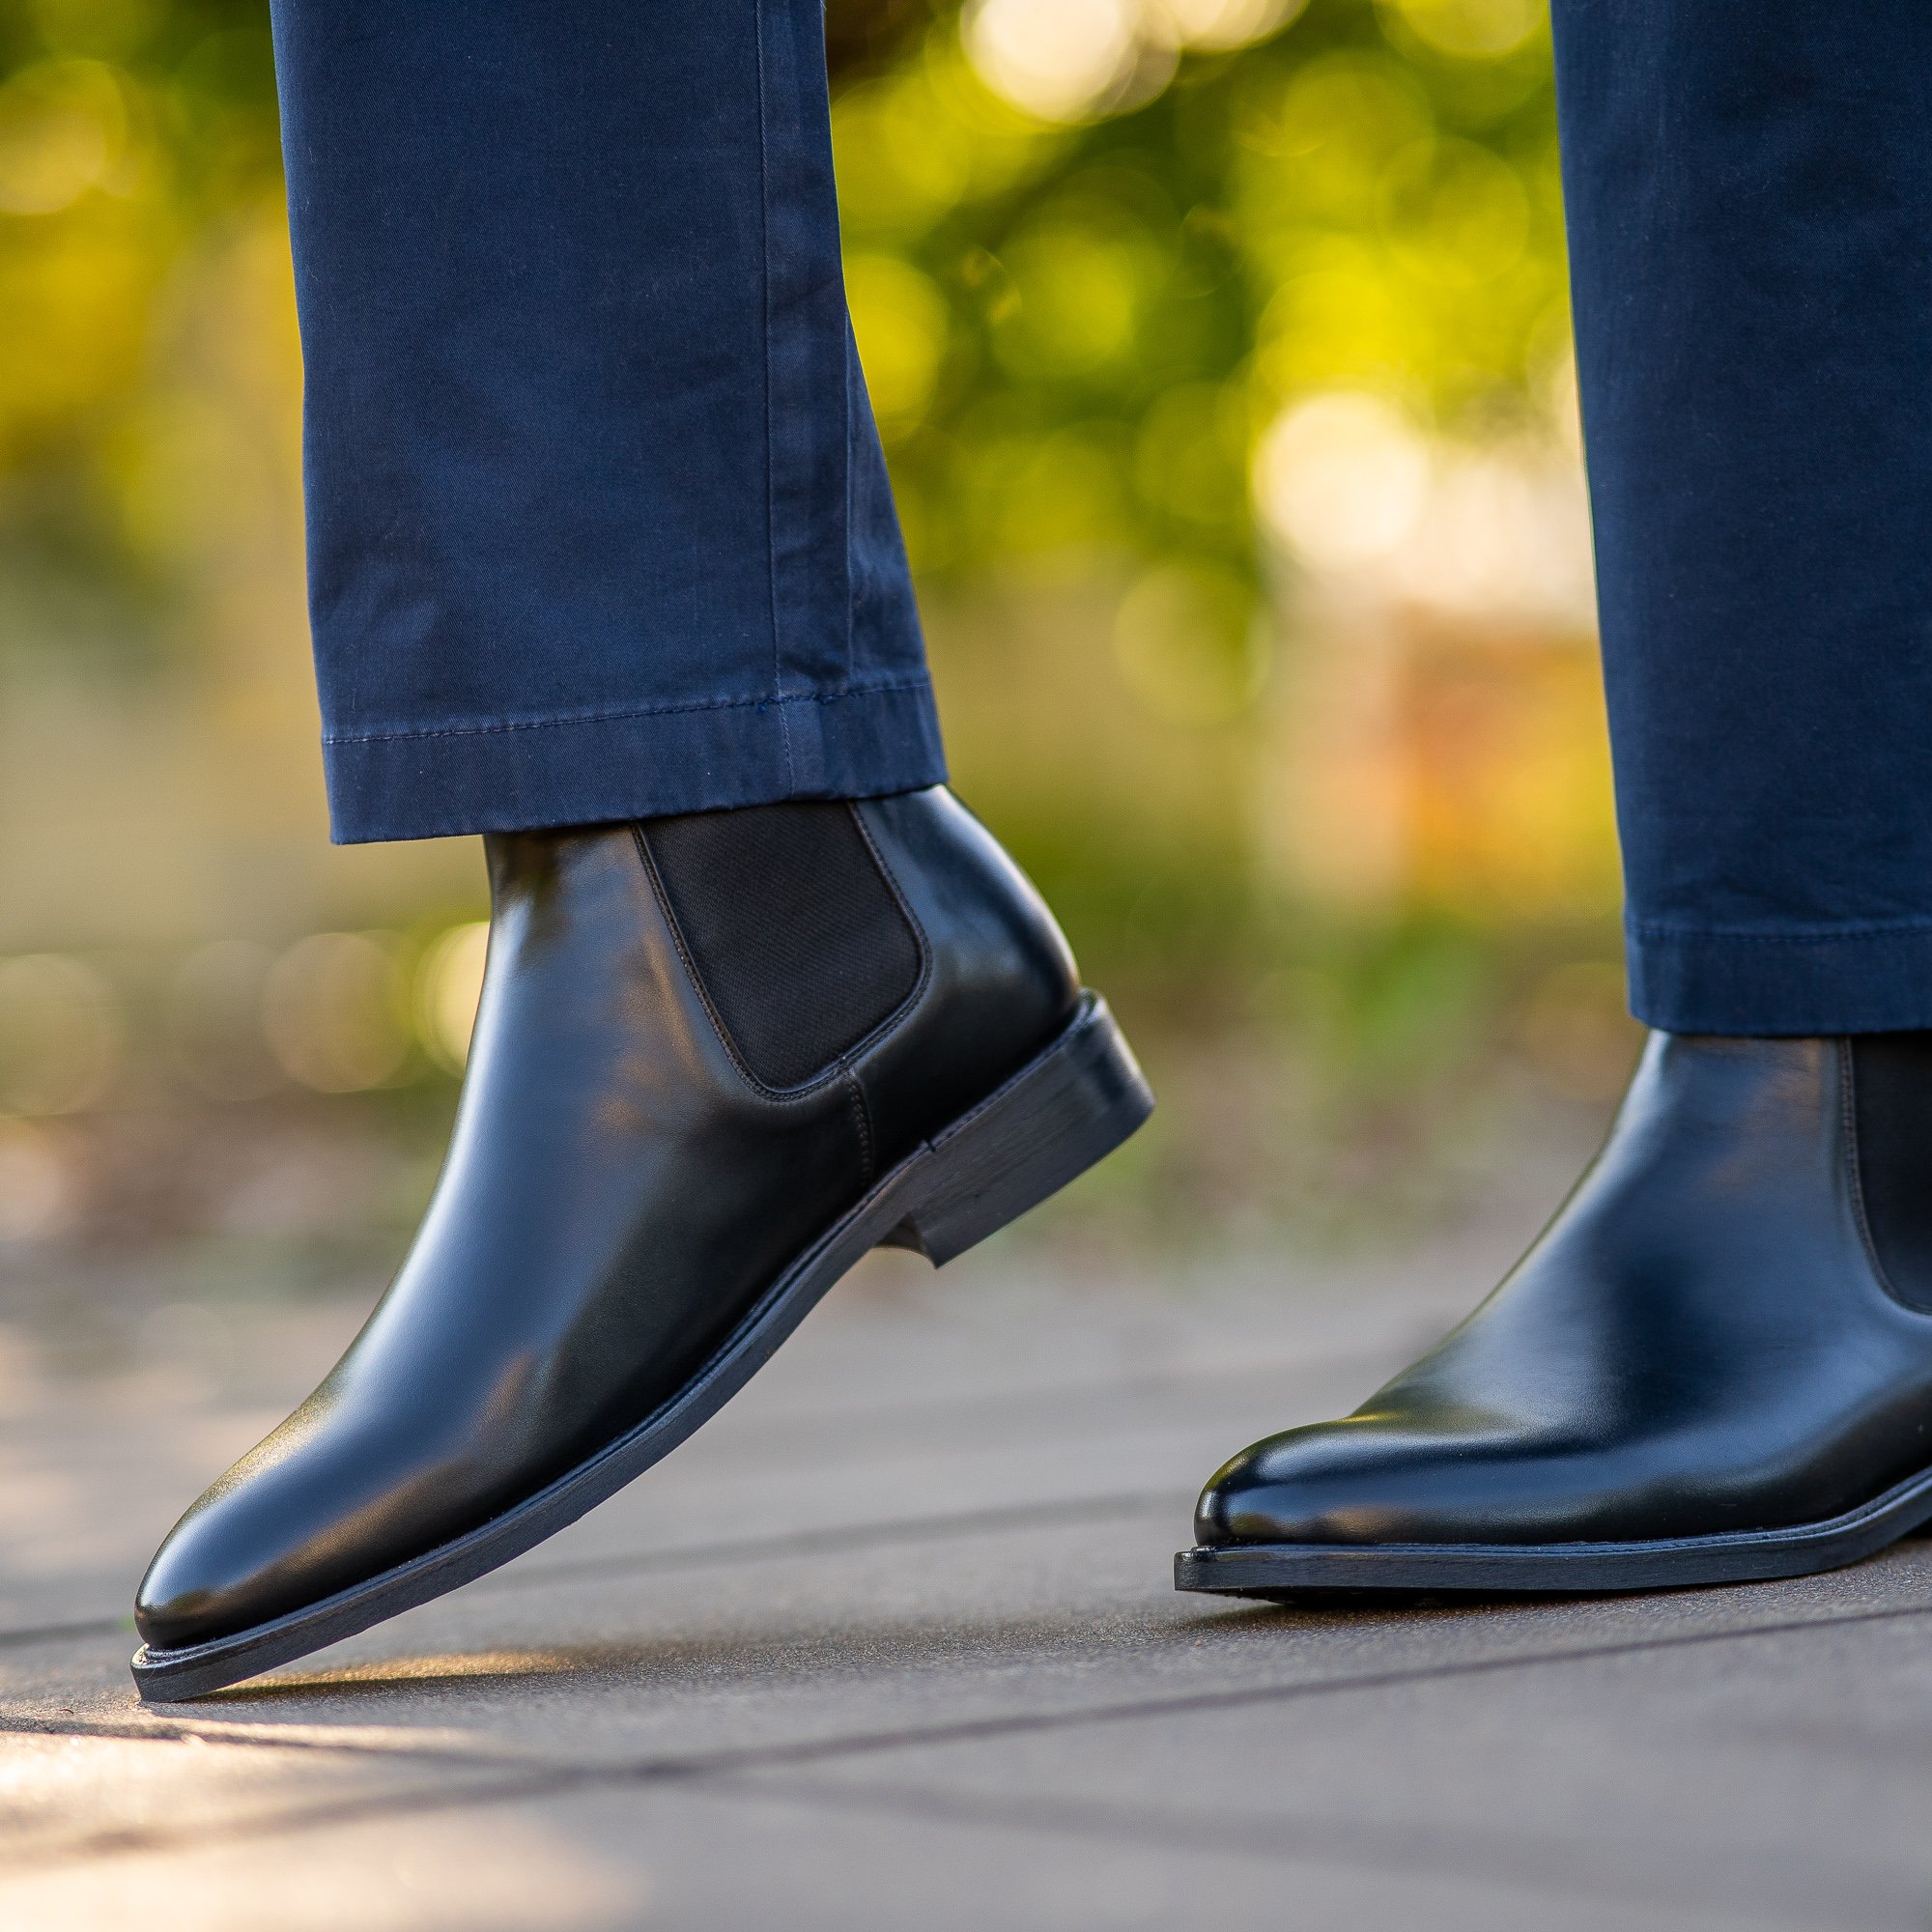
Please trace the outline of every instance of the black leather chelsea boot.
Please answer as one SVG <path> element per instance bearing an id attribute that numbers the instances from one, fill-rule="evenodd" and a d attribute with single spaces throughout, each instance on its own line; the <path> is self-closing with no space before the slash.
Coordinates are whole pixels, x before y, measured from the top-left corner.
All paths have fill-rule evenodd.
<path id="1" fill-rule="evenodd" d="M 908 1246 L 942 1264 L 1045 1198 L 1135 1131 L 1152 1100 L 1102 1002 L 1080 989 L 1065 944 L 1038 897 L 978 821 L 939 787 L 872 801 L 789 804 L 599 828 L 488 838 L 494 911 L 488 968 L 451 1150 L 414 1247 L 367 1323 L 322 1387 L 192 1506 L 160 1548 L 138 1591 L 136 1682 L 148 1699 L 191 1697 L 309 1652 L 491 1570 L 564 1526 L 663 1457 L 735 1393 L 832 1284 L 873 1245 Z"/>
<path id="2" fill-rule="evenodd" d="M 1251 1447 L 1213 1477 L 1198 1505 L 1198 1547 L 1177 1557 L 1179 1588 L 1264 1597 L 1316 1590 L 1618 1590 L 1762 1578 L 1822 1570 L 1859 1560 L 1932 1518 L 1932 1033 L 1771 1040 L 1653 1035 L 1602 1154 L 1519 1267 L 1458 1329 L 1345 1420 L 1291 1431 Z"/>

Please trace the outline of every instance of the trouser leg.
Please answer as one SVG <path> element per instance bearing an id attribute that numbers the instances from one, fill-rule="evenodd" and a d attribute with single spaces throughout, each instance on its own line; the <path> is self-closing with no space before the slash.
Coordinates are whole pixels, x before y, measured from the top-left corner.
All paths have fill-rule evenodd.
<path id="1" fill-rule="evenodd" d="M 1640 1018 L 1678 1033 L 1822 1034 L 1932 1027 L 1932 9 L 1916 0 L 1822 7 L 1809 0 L 1555 0 L 1556 47 L 1577 340 L 1627 888 L 1632 1000 Z"/>
<path id="2" fill-rule="evenodd" d="M 802 797 L 885 795 L 945 777 L 905 560 L 843 303 L 818 5 L 812 0 L 552 0 L 552 4 L 274 0 L 273 13 L 306 380 L 304 441 L 311 608 L 334 836 L 348 841 L 595 822 Z"/>

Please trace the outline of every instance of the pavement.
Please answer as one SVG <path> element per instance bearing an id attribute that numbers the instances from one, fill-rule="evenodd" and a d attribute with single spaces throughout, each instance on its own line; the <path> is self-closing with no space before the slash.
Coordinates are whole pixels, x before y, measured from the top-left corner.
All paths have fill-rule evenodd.
<path id="1" fill-rule="evenodd" d="M 1932 1544 L 1817 1579 L 1630 1598 L 1325 1608 L 1245 1605 L 1174 1594 L 1169 1572 L 1201 1480 L 1253 1436 L 1350 1407 L 1471 1304 L 1526 1230 L 1506 1215 L 1487 1231 L 1346 1265 L 1249 1255 L 1127 1279 L 1002 1240 L 935 1276 L 910 1256 L 871 1257 L 722 1418 L 619 1497 L 504 1571 L 295 1666 L 189 1705 L 143 1709 L 127 1676 L 131 1583 L 179 1508 L 313 1384 L 360 1318 L 349 1301 L 160 1310 L 141 1320 L 118 1367 L 74 1372 L 18 1329 L 0 1348 L 0 1918 L 8 1932 L 141 1925 L 143 1932 L 589 1932 L 637 1927 L 859 1932 L 1349 1924 L 1352 1931 L 1932 1927 Z"/>

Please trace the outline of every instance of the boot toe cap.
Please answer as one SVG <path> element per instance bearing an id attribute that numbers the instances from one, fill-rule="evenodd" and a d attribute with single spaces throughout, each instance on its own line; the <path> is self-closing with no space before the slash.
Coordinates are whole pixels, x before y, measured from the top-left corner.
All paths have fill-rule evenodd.
<path id="1" fill-rule="evenodd" d="M 1196 1541 L 1205 1548 L 1268 1544 L 1349 1544 L 1432 1541 L 1440 1533 L 1445 1469 L 1443 1445 L 1353 1418 L 1296 1429 L 1256 1443 L 1227 1463 L 1206 1486 L 1196 1511 Z"/>
<path id="2" fill-rule="evenodd" d="M 150 1564 L 136 1593 L 135 1623 L 142 1639 L 153 1649 L 178 1650 L 235 1635 L 315 1603 L 391 1560 L 379 1530 L 389 1527 L 364 1497 L 333 1478 L 332 1459 L 309 1442 L 292 1454 L 272 1437 L 210 1489 L 176 1524 Z"/>
<path id="3" fill-rule="evenodd" d="M 153 1559 L 137 1590 L 134 1608 L 136 1628 L 143 1641 L 154 1650 L 179 1650 L 234 1634 L 277 1614 L 260 1552 L 216 1492 L 200 1500 L 168 1536 Z"/>

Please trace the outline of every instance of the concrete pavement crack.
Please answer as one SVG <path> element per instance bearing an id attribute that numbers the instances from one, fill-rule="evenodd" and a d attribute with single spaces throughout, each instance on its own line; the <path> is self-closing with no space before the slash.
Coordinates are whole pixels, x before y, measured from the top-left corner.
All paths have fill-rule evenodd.
<path id="1" fill-rule="evenodd" d="M 1843 1932 L 1860 1922 L 1889 1927 L 1899 1923 L 1898 1899 L 1888 1899 L 1861 1921 L 1848 1917 L 1849 1897 L 1861 1871 L 1835 1866 L 1824 1875 L 1810 1862 L 1766 1873 L 1761 1861 L 1720 1874 L 1722 1886 L 1661 1879 L 1621 1846 L 1527 1831 L 1380 1829 L 1339 1819 L 1213 1815 L 1106 1801 L 1084 1801 L 1037 1795 L 1009 1800 L 984 1793 L 742 1775 L 717 1777 L 713 1787 L 742 1797 L 759 1796 L 929 1822 L 1048 1833 L 1312 1863 L 1380 1875 L 1394 1870 L 1428 1879 L 1451 1879 L 1640 1905 L 1709 1906 L 1739 1912 L 1747 1889 L 1752 1922 L 1827 1927 Z M 1791 1894 L 1800 1886 L 1825 1894 L 1830 1902 L 1792 1913 Z M 1588 1881 L 1577 1874 L 1598 1867 Z"/>
<path id="2" fill-rule="evenodd" d="M 531 1565 L 493 1573 L 467 1587 L 476 1593 L 543 1586 L 554 1582 L 671 1572 L 975 1535 L 1071 1521 L 1116 1520 L 1143 1514 L 1175 1513 L 1184 1520 L 1193 1498 L 1176 1493 L 1135 1492 L 991 1507 L 943 1517 L 904 1518 L 672 1548 Z M 133 1632 L 132 1618 L 96 1618 L 0 1631 L 0 1649 Z"/>
<path id="3" fill-rule="evenodd" d="M 1220 1690 L 1135 1698 L 1076 1709 L 1009 1714 L 774 1744 L 660 1754 L 596 1765 L 530 1766 L 493 1783 L 301 1805 L 236 1827 L 173 1833 L 161 1829 L 96 1834 L 48 1851 L 37 1863 L 237 1837 L 310 1831 L 370 1817 L 416 1814 L 566 1794 L 575 1790 L 724 1780 L 755 1770 L 854 1759 L 891 1751 L 1293 1702 L 1303 1699 L 1927 1616 L 1932 1604 L 1918 1604 L 1597 1644 L 1585 1643 L 1497 1657 Z M 166 1741 L 195 1738 L 257 1748 L 291 1747 L 298 1741 L 179 1721 L 163 1726 L 0 1718 L 0 1732 Z M 499 1754 L 319 1741 L 300 1739 L 300 1747 L 409 1758 L 478 1771 L 512 1763 Z"/>
<path id="4" fill-rule="evenodd" d="M 994 1506 L 946 1517 L 892 1519 L 873 1523 L 836 1526 L 654 1551 L 570 1560 L 496 1573 L 471 1586 L 480 1592 L 510 1588 L 526 1588 L 560 1580 L 639 1575 L 977 1535 L 1016 1528 L 1046 1527 L 1068 1521 L 1112 1520 L 1157 1513 L 1178 1515 L 1183 1535 L 1193 1497 L 1179 1493 L 1135 1492 L 1029 1504 Z"/>
<path id="5" fill-rule="evenodd" d="M 1215 1392 L 1255 1387 L 1288 1392 L 1304 1383 L 1323 1384 L 1339 1374 L 1384 1378 L 1393 1364 L 1434 1342 L 1456 1318 L 1446 1310 L 1440 1318 L 1410 1322 L 1380 1344 L 1238 1362 L 1215 1362 L 1178 1368 L 1127 1372 L 1101 1378 L 1015 1390 L 977 1391 L 936 1397 L 923 1402 L 836 1406 L 758 1416 L 738 1425 L 725 1461 L 746 1461 L 768 1457 L 774 1437 L 795 1455 L 806 1439 L 821 1449 L 829 1437 L 832 1455 L 811 1454 L 812 1465 L 870 1452 L 872 1436 L 911 1423 L 924 1435 L 961 1424 L 1013 1426 L 1043 1414 L 1057 1423 L 1102 1401 L 1149 1402 L 1203 1390 Z"/>

